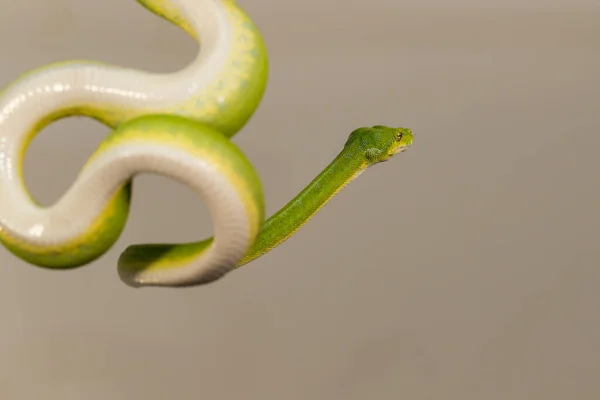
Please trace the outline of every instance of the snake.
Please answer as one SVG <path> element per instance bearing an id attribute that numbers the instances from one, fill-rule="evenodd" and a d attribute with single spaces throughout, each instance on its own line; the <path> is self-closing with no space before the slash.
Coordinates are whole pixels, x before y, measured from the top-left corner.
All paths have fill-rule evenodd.
<path id="1" fill-rule="evenodd" d="M 352 130 L 338 155 L 299 193 L 270 217 L 266 218 L 264 192 L 258 173 L 246 155 L 231 140 L 249 121 L 261 103 L 267 88 L 269 65 L 265 41 L 249 14 L 233 0 L 136 0 L 147 10 L 180 28 L 197 42 L 199 52 L 187 66 L 174 72 L 156 73 L 96 61 L 74 60 L 57 62 L 23 73 L 0 92 L 0 242 L 12 254 L 27 264 L 53 270 L 69 270 L 91 263 L 111 249 L 122 233 L 129 214 L 135 177 L 145 173 L 168 177 L 189 187 L 209 211 L 213 229 L 211 238 L 185 243 L 154 243 L 129 245 L 119 256 L 117 266 L 119 278 L 130 287 L 189 287 L 213 282 L 275 248 L 292 236 L 342 189 L 371 166 L 388 160 L 411 146 L 414 137 L 410 128 L 380 125 L 366 126 Z M 53 204 L 42 207 L 27 190 L 23 175 L 23 163 L 27 148 L 35 136 L 52 122 L 72 116 L 91 118 L 107 126 L 110 131 L 80 169 L 73 183 Z"/>

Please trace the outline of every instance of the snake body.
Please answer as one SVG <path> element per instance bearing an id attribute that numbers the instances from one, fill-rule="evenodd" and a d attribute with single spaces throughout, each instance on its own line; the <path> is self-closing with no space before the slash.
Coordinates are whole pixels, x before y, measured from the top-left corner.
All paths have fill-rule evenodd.
<path id="1" fill-rule="evenodd" d="M 256 110 L 265 92 L 268 74 L 267 50 L 261 34 L 249 16 L 232 0 L 138 0 L 144 7 L 178 26 L 201 43 L 201 51 L 187 67 L 175 73 L 157 74 L 89 61 L 70 61 L 49 65 L 23 75 L 0 93 L 0 241 L 12 253 L 29 263 L 45 268 L 68 269 L 88 264 L 107 252 L 120 236 L 128 217 L 133 179 L 139 173 L 155 173 L 178 180 L 193 189 L 208 208 L 214 225 L 214 237 L 198 242 L 177 244 L 149 244 L 129 246 L 122 254 L 117 265 L 121 279 L 130 286 L 190 286 L 214 281 L 230 271 L 253 260 L 285 241 L 345 186 L 370 166 L 387 159 L 412 145 L 411 129 L 380 126 L 356 129 L 350 135 L 342 151 L 304 190 L 266 221 L 263 193 L 259 177 L 249 160 L 229 139 L 244 126 Z M 22 171 L 23 157 L 29 144 L 38 132 L 53 121 L 73 115 L 82 115 L 96 119 L 113 129 L 86 163 L 73 184 L 55 204 L 44 208 L 36 203 L 25 187 Z"/>

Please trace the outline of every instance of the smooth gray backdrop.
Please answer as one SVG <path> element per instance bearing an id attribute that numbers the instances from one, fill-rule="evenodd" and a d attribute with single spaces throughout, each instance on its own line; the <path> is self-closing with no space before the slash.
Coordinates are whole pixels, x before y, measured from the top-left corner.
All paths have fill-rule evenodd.
<path id="1" fill-rule="evenodd" d="M 379 123 L 412 127 L 416 140 L 410 151 L 365 173 L 283 246 L 213 285 L 186 290 L 132 289 L 121 283 L 115 270 L 118 254 L 130 243 L 191 240 L 211 234 L 209 214 L 186 187 L 151 175 L 136 179 L 130 222 L 114 249 L 92 265 L 74 271 L 58 272 L 33 268 L 0 249 L 0 399 L 9 400 L 255 399 L 260 400 L 353 399 L 552 400 L 599 398 L 600 294 L 600 180 L 599 136 L 600 6 L 597 0 L 509 1 L 376 0 L 306 1 L 239 0 L 262 30 L 270 52 L 271 81 L 261 107 L 235 141 L 254 163 L 263 180 L 269 215 L 289 200 L 337 154 L 352 128 Z M 56 61 L 75 58 L 94 59 L 158 72 L 179 69 L 193 58 L 197 46 L 184 33 L 143 9 L 134 0 L 2 0 L 0 16 L 1 87 L 23 72 Z M 26 158 L 26 182 L 36 198 L 48 205 L 60 197 L 108 129 L 86 119 L 67 119 L 51 125 L 35 139 Z"/>

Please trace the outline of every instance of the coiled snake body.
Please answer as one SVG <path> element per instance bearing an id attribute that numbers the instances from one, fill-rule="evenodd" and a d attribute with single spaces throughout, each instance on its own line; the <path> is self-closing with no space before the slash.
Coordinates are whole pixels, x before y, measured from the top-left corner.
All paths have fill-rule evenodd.
<path id="1" fill-rule="evenodd" d="M 268 71 L 267 52 L 261 35 L 248 15 L 232 0 L 137 0 L 147 9 L 177 25 L 201 43 L 201 51 L 190 65 L 176 73 L 156 74 L 88 61 L 71 61 L 50 65 L 27 73 L 6 88 L 0 96 L 0 241 L 16 256 L 36 266 L 62 269 L 78 267 L 90 263 L 110 249 L 121 233 L 128 216 L 133 177 L 140 173 L 154 173 L 170 177 L 189 185 L 207 206 L 213 220 L 214 237 L 195 243 L 134 245 L 125 250 L 119 259 L 118 268 L 121 279 L 130 286 L 190 286 L 214 281 L 233 269 L 260 256 L 286 240 L 346 185 L 367 168 L 409 147 L 413 141 L 410 129 L 379 126 L 357 129 L 351 133 L 341 153 L 297 196 L 270 218 L 264 221 L 264 201 L 260 180 L 248 159 L 229 139 L 243 127 L 258 107 L 266 87 Z M 56 203 L 49 207 L 39 206 L 25 188 L 22 173 L 23 158 L 29 143 L 39 131 L 53 121 L 72 115 L 84 115 L 98 120 L 114 129 L 85 164 L 74 183 Z"/>

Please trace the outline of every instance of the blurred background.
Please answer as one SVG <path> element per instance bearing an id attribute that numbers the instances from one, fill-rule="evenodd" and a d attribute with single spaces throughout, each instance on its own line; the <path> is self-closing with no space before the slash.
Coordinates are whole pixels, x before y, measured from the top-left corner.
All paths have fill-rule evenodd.
<path id="1" fill-rule="evenodd" d="M 136 179 L 131 216 L 123 235 L 111 252 L 87 267 L 63 273 L 30 267 L 0 248 L 0 398 L 5 399 L 260 399 L 451 399 L 597 399 L 600 395 L 600 318 L 596 312 L 600 296 L 600 187 L 599 128 L 600 6 L 596 0 L 469 0 L 345 0 L 296 1 L 238 0 L 262 30 L 270 53 L 271 77 L 264 101 L 251 121 L 234 139 L 255 165 L 263 181 L 269 215 L 299 192 L 340 150 L 349 132 L 360 125 L 386 124 L 413 128 L 416 142 L 409 151 L 364 173 L 284 245 L 212 285 L 183 290 L 133 289 L 120 282 L 115 268 L 119 253 L 131 243 L 193 240 L 211 235 L 210 216 L 188 188 L 152 175 Z M 53 0 L 2 0 L 0 16 L 1 88 L 23 72 L 51 62 L 69 59 L 92 59 L 158 72 L 178 70 L 194 57 L 197 45 L 185 34 L 132 1 Z M 45 205 L 57 201 L 109 129 L 87 119 L 73 118 L 53 123 L 34 140 L 26 157 L 25 177 L 32 194 Z"/>

